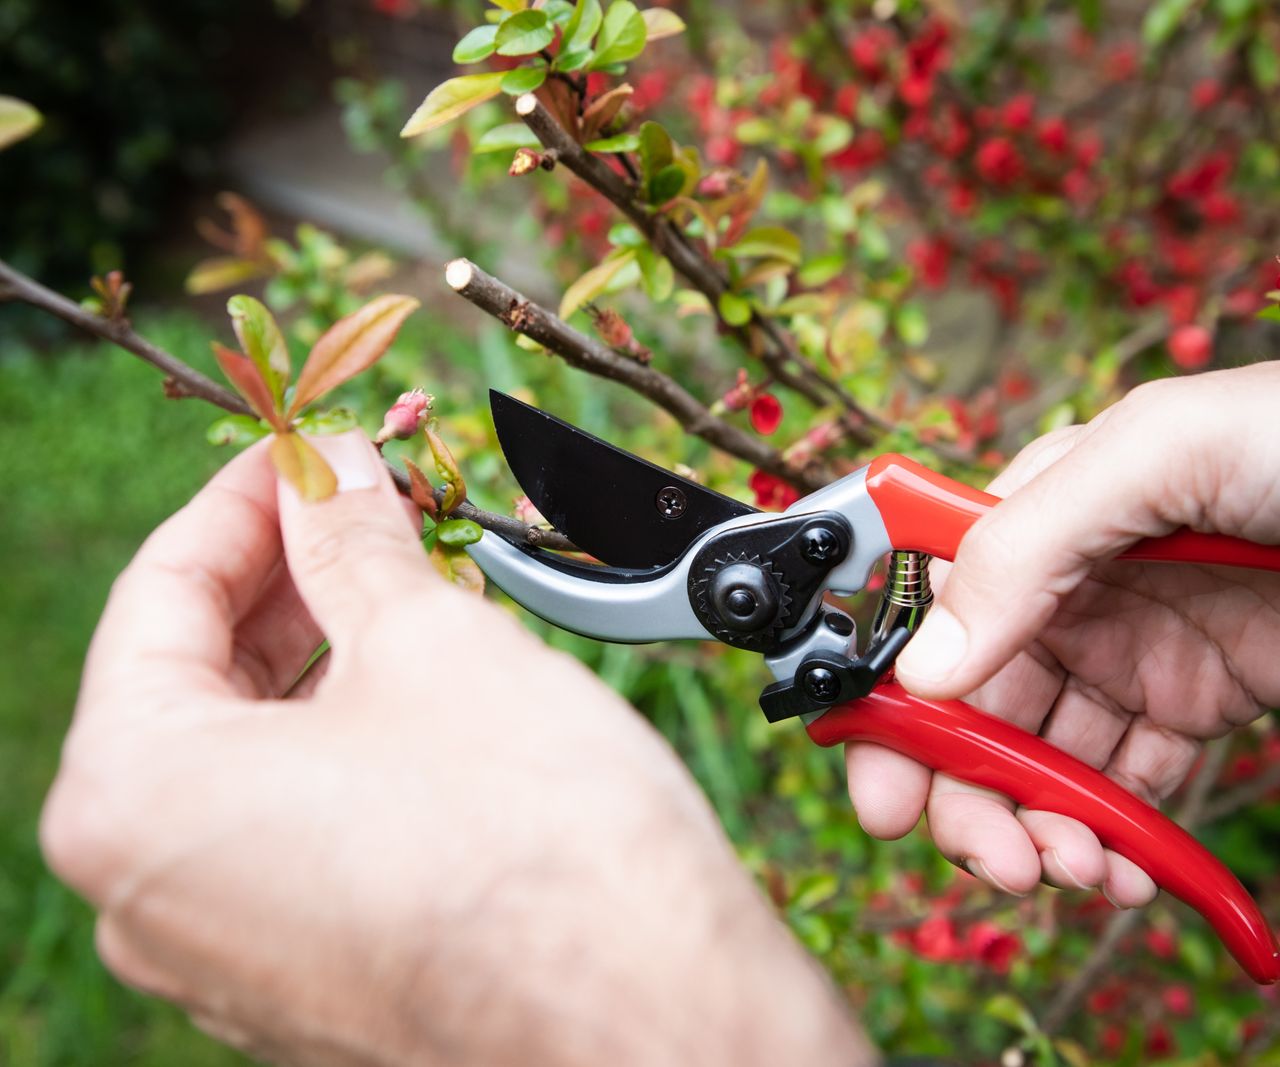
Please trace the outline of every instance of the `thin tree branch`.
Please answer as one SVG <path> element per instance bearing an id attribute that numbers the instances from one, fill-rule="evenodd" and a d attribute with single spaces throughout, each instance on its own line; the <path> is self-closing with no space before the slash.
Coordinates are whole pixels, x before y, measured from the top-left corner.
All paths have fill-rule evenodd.
<path id="1" fill-rule="evenodd" d="M 1112 968 L 1114 953 L 1126 936 L 1136 928 L 1146 915 L 1144 909 L 1133 909 L 1118 913 L 1110 920 L 1097 944 L 1082 967 L 1059 991 L 1044 1013 L 1040 1029 L 1051 1035 L 1058 1032 L 1073 1015 L 1081 1002 L 1100 977 Z M 1188 790 L 1186 799 L 1175 818 L 1176 822 L 1189 832 L 1193 832 L 1206 819 L 1209 794 L 1223 768 L 1229 752 L 1229 739 L 1224 738 L 1207 745 L 1204 762 Z"/>
<path id="2" fill-rule="evenodd" d="M 1244 808 L 1252 806 L 1262 801 L 1271 793 L 1280 788 L 1280 764 L 1269 768 L 1253 779 L 1224 792 L 1205 805 L 1204 822 L 1211 822 L 1224 818 Z"/>
<path id="3" fill-rule="evenodd" d="M 516 99 L 516 112 L 546 148 L 556 151 L 559 162 L 615 205 L 687 282 L 707 298 L 716 314 L 719 296 L 728 289 L 728 283 L 716 265 L 700 253 L 667 216 L 651 212 L 636 200 L 634 187 L 595 155 L 577 143 L 533 93 Z M 756 314 L 746 327 L 725 326 L 751 355 L 759 355 L 776 380 L 798 392 L 818 408 L 832 404 L 842 408 L 844 425 L 851 436 L 865 444 L 873 441 L 874 433 L 894 430 L 893 423 L 857 404 L 843 389 L 802 357 L 777 323 Z"/>
<path id="4" fill-rule="evenodd" d="M 231 413 L 251 415 L 252 411 L 238 395 L 216 383 L 172 354 L 160 348 L 136 332 L 127 319 L 109 319 L 84 308 L 60 294 L 52 291 L 0 260 L 0 302 L 19 302 L 40 309 L 96 337 L 113 343 L 159 369 L 165 374 L 165 395 L 172 398 L 195 397 Z M 556 550 L 574 550 L 575 546 L 560 534 L 524 524 L 515 518 L 486 512 L 464 501 L 453 510 L 452 516 L 468 519 L 495 533 L 533 545 Z M 400 492 L 408 496 L 411 486 L 405 471 L 384 460 L 389 473 Z M 443 488 L 435 490 L 437 503 L 443 502 Z"/>
<path id="5" fill-rule="evenodd" d="M 111 342 L 151 364 L 177 383 L 184 395 L 197 397 L 235 414 L 252 414 L 251 409 L 238 395 L 215 382 L 137 334 L 126 318 L 108 319 L 47 288 L 0 260 L 0 299 L 21 302 L 45 311 L 84 331 Z"/>
<path id="6" fill-rule="evenodd" d="M 715 416 L 676 381 L 661 372 L 622 355 L 602 343 L 583 334 L 466 259 L 455 259 L 446 266 L 445 277 L 449 286 L 473 304 L 502 321 L 506 326 L 546 347 L 580 370 L 624 384 L 673 416 L 687 432 L 728 453 L 811 491 L 821 487 L 829 480 L 819 467 L 796 468 L 785 460 L 782 453 L 751 434 Z"/>

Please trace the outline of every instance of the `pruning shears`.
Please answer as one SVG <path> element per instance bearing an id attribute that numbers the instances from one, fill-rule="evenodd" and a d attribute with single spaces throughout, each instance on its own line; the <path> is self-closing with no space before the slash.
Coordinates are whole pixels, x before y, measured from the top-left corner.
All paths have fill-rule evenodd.
<path id="1" fill-rule="evenodd" d="M 800 717 L 811 739 L 824 747 L 857 740 L 883 745 L 957 779 L 1007 795 L 1023 806 L 1073 817 L 1092 829 L 1104 846 L 1140 865 L 1159 886 L 1204 915 L 1246 972 L 1259 984 L 1280 981 L 1280 945 L 1256 903 L 1230 871 L 1182 828 L 1100 772 L 1029 733 L 962 702 L 918 699 L 892 680 L 892 663 L 918 627 L 931 601 L 926 564 L 931 555 L 952 561 L 964 535 L 998 500 L 899 455 L 885 455 L 777 513 L 765 513 L 641 459 L 512 397 L 491 391 L 491 408 L 500 445 L 521 487 L 550 524 L 600 563 L 585 562 L 487 532 L 467 550 L 487 576 L 519 604 L 558 627 L 602 641 L 636 643 L 708 638 L 761 654 L 775 681 L 762 691 L 759 705 L 770 722 Z M 1119 559 L 1224 565 L 1280 571 L 1280 548 L 1185 529 L 1136 543 Z M 850 596 L 866 587 L 874 569 L 887 555 L 888 569 L 868 642 L 860 652 L 854 619 L 826 598 Z"/>

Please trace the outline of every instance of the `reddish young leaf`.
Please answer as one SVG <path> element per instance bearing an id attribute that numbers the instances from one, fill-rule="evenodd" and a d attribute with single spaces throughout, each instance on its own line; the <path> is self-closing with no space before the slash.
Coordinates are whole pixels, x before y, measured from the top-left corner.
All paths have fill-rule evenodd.
<path id="1" fill-rule="evenodd" d="M 300 433 L 288 431 L 275 435 L 270 446 L 270 453 L 273 463 L 280 475 L 290 482 L 302 498 L 307 501 L 323 500 L 333 495 L 337 489 L 337 479 L 333 471 L 318 451 Z"/>
<path id="2" fill-rule="evenodd" d="M 370 366 L 386 351 L 404 321 L 420 304 L 417 300 L 407 296 L 390 294 L 376 298 L 352 314 L 341 319 L 322 335 L 312 349 L 298 378 L 295 393 L 287 415 L 291 418 L 305 406 Z"/>
<path id="3" fill-rule="evenodd" d="M 419 507 L 433 520 L 437 518 L 438 510 L 433 488 L 425 474 L 409 457 L 401 457 L 409 475 L 410 485 L 410 498 Z"/>
<path id="4" fill-rule="evenodd" d="M 215 357 L 224 374 L 258 416 L 270 423 L 276 430 L 283 431 L 286 427 L 286 421 L 276 409 L 270 389 L 257 366 L 245 356 L 214 341 L 212 346 Z"/>

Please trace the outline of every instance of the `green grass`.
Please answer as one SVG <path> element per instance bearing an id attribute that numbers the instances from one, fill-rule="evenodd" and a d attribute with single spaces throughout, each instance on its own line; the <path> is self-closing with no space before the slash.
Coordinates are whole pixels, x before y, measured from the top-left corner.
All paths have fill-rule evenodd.
<path id="1" fill-rule="evenodd" d="M 39 805 L 56 766 L 59 746 L 73 708 L 82 657 L 111 581 L 149 531 L 190 496 L 223 459 L 202 441 L 210 410 L 199 402 L 166 403 L 160 395 L 160 375 L 134 358 L 105 345 L 49 357 L 9 349 L 0 364 L 0 557 L 5 563 L 0 595 L 0 833 L 0 1063 L 8 1067 L 111 1065 L 216 1067 L 246 1062 L 195 1031 L 180 1012 L 124 989 L 107 974 L 93 952 L 91 911 L 45 872 L 35 841 Z M 147 327 L 158 344 L 198 359 L 207 346 L 208 328 L 189 318 L 166 318 Z"/>

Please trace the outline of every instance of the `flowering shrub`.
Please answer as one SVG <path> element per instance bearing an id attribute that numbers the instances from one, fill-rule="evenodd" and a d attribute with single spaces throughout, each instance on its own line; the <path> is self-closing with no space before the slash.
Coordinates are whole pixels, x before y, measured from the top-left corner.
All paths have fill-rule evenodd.
<path id="1" fill-rule="evenodd" d="M 1128 16 L 1093 0 L 1023 0 L 968 12 L 949 0 L 639 7 L 630 0 L 497 0 L 451 6 L 467 19 L 453 55 L 460 69 L 411 110 L 395 87 L 342 83 L 348 127 L 359 147 L 385 150 L 395 173 L 465 260 L 450 265 L 447 283 L 518 336 L 484 364 L 508 368 L 533 398 L 567 406 L 576 395 L 555 360 L 631 388 L 585 405 L 610 433 L 721 489 L 777 510 L 882 451 L 902 451 L 977 482 L 1035 432 L 1091 415 L 1140 380 L 1254 358 L 1280 321 L 1277 205 L 1280 14 L 1261 0 L 1159 0 Z M 831 757 L 794 732 L 768 730 L 753 708 L 760 664 L 728 649 L 666 650 L 634 671 L 597 647 L 549 632 L 622 686 L 684 751 L 776 907 L 848 992 L 879 1044 L 893 1052 L 976 1055 L 1005 1063 L 1264 1062 L 1277 1054 L 1276 1000 L 1248 986 L 1201 923 L 1165 905 L 1118 917 L 1103 898 L 1049 892 L 1010 902 L 944 863 L 923 840 L 884 845 L 861 835 Z M 405 486 L 439 523 L 429 540 L 438 565 L 472 585 L 459 548 L 474 531 L 455 515 L 468 494 L 508 504 L 474 369 L 433 426 L 424 381 L 422 363 L 394 349 L 365 384 L 342 392 L 383 445 L 420 434 L 440 487 L 410 461 Z M 230 197 L 231 230 L 204 228 L 219 253 L 194 269 L 189 287 L 207 293 L 265 279 L 265 303 L 289 316 L 279 332 L 314 352 L 392 270 L 384 255 L 351 256 L 328 235 L 304 224 L 293 243 L 272 239 L 249 205 Z M 1276 914 L 1276 727 L 1267 721 L 1205 757 L 1196 814 L 1213 846 Z M 245 422 L 294 443 L 298 405 L 278 386 Z M 546 276 L 535 301 L 478 271 L 540 255 Z M 411 181 L 425 167 L 457 177 L 454 208 Z M 104 278 L 98 290 L 100 316 L 122 321 L 125 282 Z M 243 335 L 244 358 L 271 385 L 271 365 Z M 416 3 L 377 1 L 387 18 L 419 18 Z M 514 501 L 515 520 L 542 523 L 526 499 Z M 1257 814 L 1218 825 L 1213 819 L 1256 804 Z M 223 357 L 233 381 L 245 366 Z"/>

